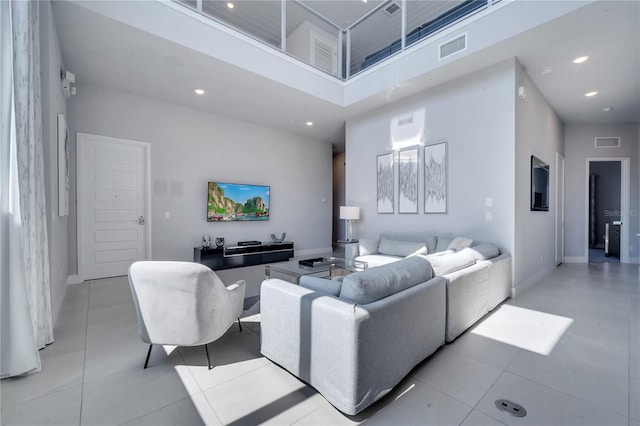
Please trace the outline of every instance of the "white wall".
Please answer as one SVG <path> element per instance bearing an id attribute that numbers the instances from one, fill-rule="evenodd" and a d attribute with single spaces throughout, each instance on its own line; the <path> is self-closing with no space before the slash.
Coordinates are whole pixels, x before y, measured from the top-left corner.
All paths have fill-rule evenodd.
<path id="1" fill-rule="evenodd" d="M 361 220 L 354 222 L 354 234 L 359 237 L 376 238 L 381 231 L 402 232 L 422 231 L 440 234 L 464 235 L 472 238 L 493 241 L 510 251 L 514 250 L 514 126 L 514 104 L 515 60 L 508 60 L 469 75 L 348 121 L 346 137 L 346 204 L 361 206 Z M 448 140 L 448 212 L 444 214 L 423 214 L 423 194 L 422 171 L 419 176 L 419 214 L 399 214 L 397 200 L 398 189 L 397 166 L 395 172 L 395 188 L 396 198 L 394 214 L 378 214 L 376 206 L 376 155 L 392 151 L 390 124 L 393 119 L 408 112 L 425 110 L 424 129 L 424 143 Z M 485 207 L 485 198 L 492 198 L 492 207 Z M 485 221 L 485 213 L 492 213 L 493 221 Z"/>
<path id="2" fill-rule="evenodd" d="M 83 132 L 146 142 L 151 144 L 152 212 L 151 222 L 153 260 L 193 260 L 193 247 L 201 245 L 202 234 L 224 238 L 230 243 L 245 240 L 270 241 L 269 234 L 287 232 L 287 239 L 295 242 L 296 254 L 331 250 L 332 190 L 332 153 L 330 144 L 256 125 L 96 86 L 79 85 L 77 96 L 72 99 L 69 106 L 72 123 L 71 129 L 75 156 L 75 132 Z M 268 222 L 208 223 L 206 217 L 207 181 L 223 181 L 271 186 L 271 216 Z M 74 214 L 70 234 L 73 268 L 77 270 L 77 252 Z M 72 180 L 72 208 L 75 208 L 75 165 Z M 158 189 L 160 184 L 170 188 L 165 195 Z M 167 211 L 171 218 L 164 218 Z"/>
<path id="3" fill-rule="evenodd" d="M 565 255 L 575 261 L 586 262 L 585 253 L 585 248 L 588 242 L 585 220 L 586 174 L 586 158 L 595 158 L 630 157 L 630 194 L 628 220 L 623 218 L 623 232 L 628 232 L 630 247 L 628 254 L 630 262 L 638 262 L 639 252 L 639 240 L 636 235 L 639 231 L 639 200 L 640 186 L 639 147 L 640 143 L 638 123 L 631 124 L 566 124 L 564 136 L 566 151 L 566 220 L 565 224 L 566 234 Z M 616 137 L 621 137 L 621 148 L 595 148 L 594 138 L 599 136 Z M 628 224 L 625 229 L 625 221 Z"/>
<path id="4" fill-rule="evenodd" d="M 556 153 L 564 154 L 563 137 L 563 124 L 521 66 L 518 64 L 516 68 L 516 85 L 514 93 L 516 121 L 515 160 L 515 243 L 514 281 L 517 293 L 537 281 L 556 267 L 555 258 L 555 249 L 556 233 L 555 229 L 556 205 L 556 196 L 555 185 L 557 172 L 555 163 Z M 550 165 L 549 186 L 549 211 L 530 211 L 531 172 L 531 154 Z M 525 98 L 521 100 L 517 94 L 519 86 L 525 87 Z"/>
<path id="5" fill-rule="evenodd" d="M 340 153 L 333 156 L 333 241 L 345 238 L 345 220 L 339 219 L 339 207 L 345 205 L 345 176 L 346 158 L 344 153 Z"/>
<path id="6" fill-rule="evenodd" d="M 61 87 L 60 70 L 64 68 L 56 26 L 49 1 L 43 1 L 39 3 L 40 19 L 40 43 L 41 87 L 43 138 L 44 145 L 45 191 L 47 210 L 48 234 L 50 265 L 50 275 L 52 303 L 52 312 L 54 323 L 58 316 L 66 291 L 66 285 L 68 274 L 68 217 L 58 217 L 58 178 L 57 137 L 57 114 L 64 114 L 68 119 L 66 99 L 62 95 Z"/>

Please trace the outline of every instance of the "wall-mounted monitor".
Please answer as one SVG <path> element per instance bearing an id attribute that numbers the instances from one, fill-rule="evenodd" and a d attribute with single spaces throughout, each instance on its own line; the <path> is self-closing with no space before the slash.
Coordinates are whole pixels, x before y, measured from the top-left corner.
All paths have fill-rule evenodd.
<path id="1" fill-rule="evenodd" d="M 531 157 L 531 211 L 549 211 L 549 165 L 533 155 Z"/>
<path id="2" fill-rule="evenodd" d="M 257 221 L 265 221 L 269 220 L 270 207 L 270 186 L 231 183 L 219 182 L 208 182 L 207 210 L 207 222 L 214 222 Z"/>

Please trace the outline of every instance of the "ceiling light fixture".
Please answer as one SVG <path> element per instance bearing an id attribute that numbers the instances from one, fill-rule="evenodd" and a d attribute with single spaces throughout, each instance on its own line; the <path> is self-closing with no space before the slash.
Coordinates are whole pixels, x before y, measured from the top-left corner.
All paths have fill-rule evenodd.
<path id="1" fill-rule="evenodd" d="M 548 74 L 552 73 L 553 70 L 552 67 L 546 67 L 542 69 L 541 69 L 540 73 L 544 75 L 548 75 Z"/>
<path id="2" fill-rule="evenodd" d="M 308 121 L 304 124 L 307 124 L 305 125 L 309 127 L 313 126 L 314 123 L 312 121 Z"/>
<path id="3" fill-rule="evenodd" d="M 194 92 L 198 95 L 204 95 L 205 93 L 205 91 L 201 89 L 194 89 Z"/>
<path id="4" fill-rule="evenodd" d="M 227 4 L 226 4 L 229 9 L 233 9 L 234 8 L 234 4 L 231 2 L 227 2 Z"/>
<path id="5" fill-rule="evenodd" d="M 596 91 L 592 91 L 587 93 L 584 95 L 587 97 L 592 97 L 598 94 L 598 92 Z"/>
<path id="6" fill-rule="evenodd" d="M 578 64 L 580 64 L 588 60 L 589 58 L 589 56 L 582 56 L 573 60 L 573 63 Z"/>
<path id="7" fill-rule="evenodd" d="M 613 110 L 614 108 L 610 106 L 608 106 L 604 108 L 603 109 L 604 112 L 609 112 Z"/>

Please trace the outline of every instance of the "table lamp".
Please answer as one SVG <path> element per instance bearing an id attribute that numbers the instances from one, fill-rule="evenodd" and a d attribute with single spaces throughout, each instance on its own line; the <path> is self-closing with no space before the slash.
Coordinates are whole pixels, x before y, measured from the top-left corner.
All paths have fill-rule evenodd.
<path id="1" fill-rule="evenodd" d="M 352 237 L 352 220 L 358 220 L 360 217 L 360 211 L 359 207 L 351 206 L 340 206 L 340 219 L 346 220 L 346 236 L 345 241 L 349 242 L 356 241 Z"/>

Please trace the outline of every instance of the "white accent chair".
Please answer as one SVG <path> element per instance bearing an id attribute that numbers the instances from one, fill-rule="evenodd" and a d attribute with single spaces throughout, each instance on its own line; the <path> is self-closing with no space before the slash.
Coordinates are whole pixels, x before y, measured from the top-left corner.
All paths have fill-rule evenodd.
<path id="1" fill-rule="evenodd" d="M 129 269 L 128 275 L 130 287 L 137 313 L 139 333 L 142 341 L 150 345 L 144 367 L 147 368 L 151 350 L 153 345 L 197 346 L 204 345 L 210 370 L 211 366 L 207 344 L 221 337 L 237 319 L 241 331 L 240 316 L 243 310 L 246 282 L 241 280 L 227 287 L 211 269 L 201 264 L 189 262 L 161 261 L 140 261 L 132 264 Z"/>

